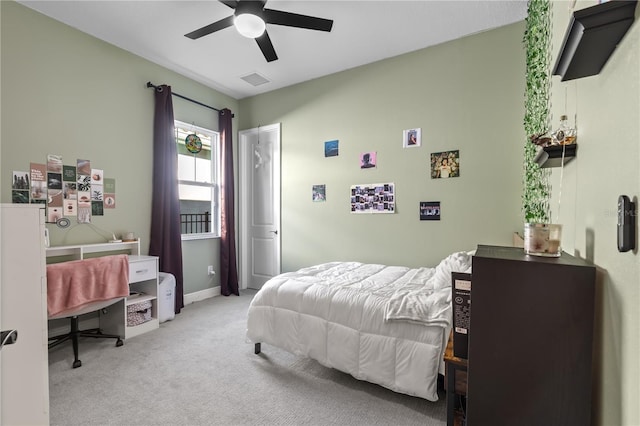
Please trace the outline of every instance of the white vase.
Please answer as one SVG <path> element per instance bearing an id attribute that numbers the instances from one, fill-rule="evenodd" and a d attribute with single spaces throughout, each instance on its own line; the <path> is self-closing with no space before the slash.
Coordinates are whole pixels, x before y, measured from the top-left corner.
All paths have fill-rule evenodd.
<path id="1" fill-rule="evenodd" d="M 526 223 L 524 231 L 524 247 L 525 253 L 531 255 L 549 257 L 559 257 L 561 254 L 561 245 L 562 225 L 556 224 L 534 223 Z"/>

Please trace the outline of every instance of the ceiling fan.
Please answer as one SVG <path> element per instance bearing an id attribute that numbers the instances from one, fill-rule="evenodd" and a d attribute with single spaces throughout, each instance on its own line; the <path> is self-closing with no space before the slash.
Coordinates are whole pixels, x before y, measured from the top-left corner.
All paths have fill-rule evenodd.
<path id="1" fill-rule="evenodd" d="M 333 20 L 265 8 L 266 1 L 234 0 L 218 0 L 223 4 L 235 10 L 234 14 L 184 35 L 194 40 L 204 36 L 231 26 L 235 26 L 239 33 L 246 37 L 255 39 L 268 63 L 278 59 L 273 45 L 266 30 L 266 24 L 271 24 L 329 32 L 331 32 Z"/>

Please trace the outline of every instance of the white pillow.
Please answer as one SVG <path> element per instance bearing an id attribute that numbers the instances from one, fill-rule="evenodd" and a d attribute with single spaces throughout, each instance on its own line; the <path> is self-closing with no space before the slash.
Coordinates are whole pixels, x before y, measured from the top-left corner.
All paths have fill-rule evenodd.
<path id="1" fill-rule="evenodd" d="M 471 273 L 472 255 L 467 252 L 457 252 L 448 256 L 439 263 L 436 267 L 436 271 L 432 279 L 438 284 L 433 288 L 446 287 L 451 287 L 451 273 L 456 272 Z"/>

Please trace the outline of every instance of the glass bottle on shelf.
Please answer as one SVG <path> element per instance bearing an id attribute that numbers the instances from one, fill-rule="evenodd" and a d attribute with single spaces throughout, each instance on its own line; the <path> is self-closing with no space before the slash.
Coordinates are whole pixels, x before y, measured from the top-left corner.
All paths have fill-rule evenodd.
<path id="1" fill-rule="evenodd" d="M 552 144 L 557 145 L 566 145 L 571 144 L 575 142 L 577 133 L 575 128 L 571 127 L 568 122 L 567 115 L 562 115 L 560 118 L 560 125 L 558 129 L 552 133 Z"/>

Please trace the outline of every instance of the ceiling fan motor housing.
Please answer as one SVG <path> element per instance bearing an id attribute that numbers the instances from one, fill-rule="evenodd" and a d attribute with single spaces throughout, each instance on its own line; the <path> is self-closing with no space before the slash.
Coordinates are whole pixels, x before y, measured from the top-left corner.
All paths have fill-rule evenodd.
<path id="1" fill-rule="evenodd" d="M 262 10 L 263 12 L 263 6 L 262 2 L 250 1 L 239 1 L 236 6 L 234 15 L 237 16 L 241 14 L 252 14 L 257 16 L 264 20 Z"/>
<path id="2" fill-rule="evenodd" d="M 222 3 L 235 10 L 233 14 L 189 33 L 184 35 L 194 40 L 234 25 L 239 33 L 246 37 L 255 39 L 267 62 L 271 62 L 278 59 L 275 49 L 266 30 L 266 24 L 271 24 L 320 31 L 330 32 L 333 25 L 333 20 L 283 11 L 264 8 L 266 1 L 236 0 L 218 0 Z"/>

